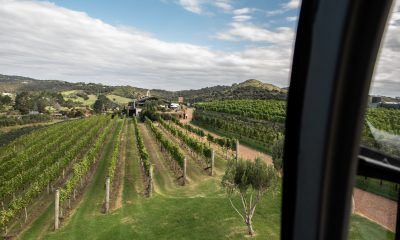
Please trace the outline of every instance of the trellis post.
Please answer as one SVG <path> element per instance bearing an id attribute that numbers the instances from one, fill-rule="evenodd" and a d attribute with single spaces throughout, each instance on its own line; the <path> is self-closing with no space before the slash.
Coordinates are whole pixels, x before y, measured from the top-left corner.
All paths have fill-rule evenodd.
<path id="1" fill-rule="evenodd" d="M 108 213 L 109 209 L 109 200 L 110 194 L 109 196 L 110 190 L 110 179 L 111 178 L 107 177 L 106 182 L 106 192 L 105 207 L 105 212 Z"/>
<path id="2" fill-rule="evenodd" d="M 58 189 L 57 188 L 55 195 L 55 223 L 54 228 L 56 231 L 59 227 L 59 207 L 60 193 Z"/>

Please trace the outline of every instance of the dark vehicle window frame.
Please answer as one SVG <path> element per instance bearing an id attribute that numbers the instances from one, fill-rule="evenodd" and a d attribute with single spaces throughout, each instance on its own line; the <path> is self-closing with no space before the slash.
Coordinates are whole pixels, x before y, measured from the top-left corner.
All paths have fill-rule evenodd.
<path id="1" fill-rule="evenodd" d="M 393 1 L 389 0 L 370 1 L 358 0 L 353 1 L 303 0 L 301 8 L 294 51 L 287 111 L 283 169 L 283 187 L 281 239 L 348 239 L 352 192 L 357 174 L 369 177 L 373 177 L 400 183 L 400 161 L 370 149 L 360 148 L 361 129 L 367 105 L 368 94 L 379 49 Z M 399 232 L 399 220 L 395 231 Z M 400 239 L 399 233 L 395 238 Z"/>

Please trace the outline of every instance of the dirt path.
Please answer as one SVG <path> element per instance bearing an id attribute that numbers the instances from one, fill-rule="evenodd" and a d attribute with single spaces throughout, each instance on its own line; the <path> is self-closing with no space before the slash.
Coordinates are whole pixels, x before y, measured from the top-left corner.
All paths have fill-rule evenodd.
<path id="1" fill-rule="evenodd" d="M 394 232 L 396 227 L 397 206 L 397 202 L 388 199 L 368 192 L 362 190 L 354 187 L 355 212 L 360 215 L 369 219 L 377 223 Z"/>
<path id="2" fill-rule="evenodd" d="M 240 144 L 239 147 L 239 157 L 252 160 L 258 157 L 259 157 L 269 164 L 272 164 L 272 157 L 266 154 L 253 149 L 243 145 L 244 144 Z M 181 122 L 186 124 L 190 124 L 191 121 L 193 116 L 193 108 L 189 108 L 185 110 L 189 118 L 185 119 L 182 119 Z M 203 129 L 203 130 L 206 134 L 210 133 L 212 135 L 217 137 L 221 137 L 221 136 Z M 197 126 L 193 126 L 198 128 L 200 128 Z"/>

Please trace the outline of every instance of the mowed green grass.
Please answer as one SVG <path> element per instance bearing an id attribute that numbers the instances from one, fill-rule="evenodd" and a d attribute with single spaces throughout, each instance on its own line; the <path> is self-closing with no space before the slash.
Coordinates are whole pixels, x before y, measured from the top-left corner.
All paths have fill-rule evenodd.
<path id="1" fill-rule="evenodd" d="M 229 202 L 220 186 L 221 176 L 226 162 L 221 158 L 217 158 L 218 176 L 210 177 L 205 174 L 201 175 L 201 170 L 197 168 L 195 164 L 188 164 L 188 172 L 197 173 L 186 186 L 179 186 L 174 183 L 175 178 L 168 168 L 156 144 L 149 151 L 156 151 L 150 156 L 159 156 L 160 159 L 153 160 L 156 169 L 164 169 L 164 171 L 155 171 L 154 194 L 152 198 L 143 198 L 143 187 L 136 146 L 136 141 L 131 121 L 129 125 L 125 133 L 127 137 L 127 145 L 125 165 L 125 176 L 123 180 L 123 192 L 122 207 L 107 214 L 101 213 L 101 203 L 104 197 L 104 181 L 107 162 L 113 145 L 117 140 L 114 136 L 110 142 L 105 148 L 106 152 L 99 167 L 80 204 L 69 222 L 65 224 L 57 232 L 52 232 L 49 228 L 43 229 L 47 222 L 51 225 L 53 220 L 51 214 L 47 214 L 33 224 L 29 231 L 34 234 L 26 234 L 20 239 L 35 239 L 39 238 L 50 239 L 243 239 L 247 238 L 245 225 L 241 219 L 231 207 Z M 253 220 L 256 236 L 252 239 L 279 239 L 280 225 L 281 193 L 267 194 L 259 205 Z M 350 231 L 350 239 L 394 239 L 394 235 L 376 224 L 358 216 L 353 216 Z M 145 144 L 152 137 L 142 124 L 140 128 L 142 135 L 146 135 Z M 239 206 L 239 198 L 234 203 Z"/>

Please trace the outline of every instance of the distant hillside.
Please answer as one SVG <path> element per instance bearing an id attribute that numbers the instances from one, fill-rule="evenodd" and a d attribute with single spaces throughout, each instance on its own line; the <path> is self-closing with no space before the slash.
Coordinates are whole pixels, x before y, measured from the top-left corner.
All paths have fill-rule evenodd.
<path id="1" fill-rule="evenodd" d="M 249 79 L 241 83 L 230 86 L 219 86 L 208 87 L 196 90 L 169 91 L 157 89 L 151 89 L 151 95 L 171 101 L 177 101 L 178 96 L 183 96 L 186 102 L 194 102 L 218 100 L 229 99 L 285 99 L 287 91 L 276 86 L 253 79 Z M 83 91 L 89 95 L 95 95 L 99 94 L 114 95 L 132 99 L 141 97 L 146 95 L 147 89 L 140 88 L 129 86 L 108 86 L 100 84 L 90 83 L 72 83 L 64 81 L 54 80 L 38 80 L 31 78 L 15 76 L 0 75 L 0 92 L 9 92 L 14 93 L 24 91 L 48 91 L 61 92 L 78 90 Z"/>
<path id="2" fill-rule="evenodd" d="M 25 91 L 44 91 L 59 92 L 79 90 L 84 92 L 89 95 L 108 94 L 113 94 L 119 96 L 130 98 L 135 98 L 146 95 L 147 89 L 136 88 L 129 86 L 108 86 L 100 84 L 92 83 L 81 83 L 83 82 L 73 83 L 64 81 L 56 80 L 39 80 L 31 78 L 18 76 L 0 75 L 0 92 L 4 92 L 13 93 Z"/>
<path id="3" fill-rule="evenodd" d="M 234 99 L 286 99 L 287 90 L 282 89 L 274 85 L 261 82 L 261 81 L 253 79 L 249 79 L 241 83 L 230 86 L 219 86 L 203 88 L 198 90 L 190 90 L 180 91 L 176 92 L 176 94 L 184 97 L 186 102 L 197 102 L 217 100 Z"/>

